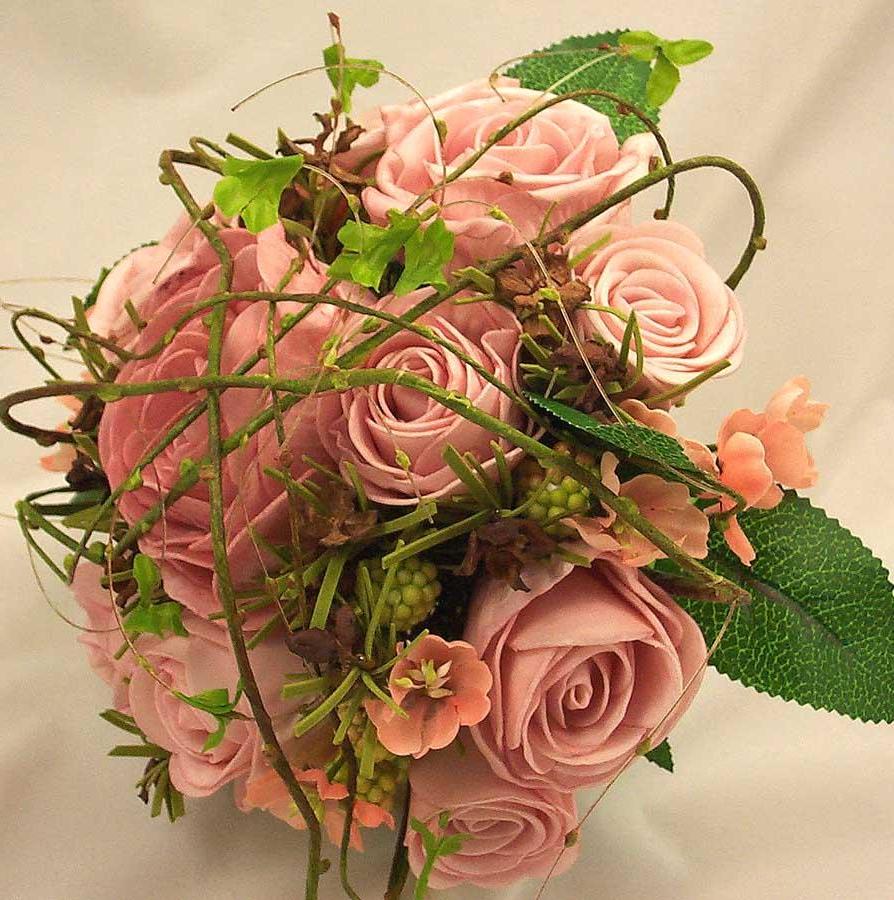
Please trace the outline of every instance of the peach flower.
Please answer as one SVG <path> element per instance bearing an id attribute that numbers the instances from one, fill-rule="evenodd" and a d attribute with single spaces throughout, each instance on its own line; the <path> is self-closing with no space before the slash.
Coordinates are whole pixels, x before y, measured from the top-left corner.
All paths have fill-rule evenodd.
<path id="1" fill-rule="evenodd" d="M 491 714 L 471 730 L 474 740 L 496 775 L 519 784 L 568 791 L 609 781 L 628 763 L 647 736 L 656 744 L 662 741 L 687 709 L 700 684 L 706 650 L 702 633 L 690 616 L 638 569 L 597 560 L 590 569 L 555 560 L 525 569 L 522 576 L 530 591 L 516 591 L 504 582 L 482 579 L 474 593 L 464 634 L 490 668 L 494 678 Z"/>
<path id="2" fill-rule="evenodd" d="M 461 726 L 478 724 L 490 710 L 488 693 L 492 685 L 492 678 L 487 666 L 479 658 L 474 648 L 464 641 L 447 641 L 436 635 L 427 635 L 396 663 L 390 674 L 389 688 L 392 699 L 408 714 L 406 718 L 400 716 L 382 701 L 374 699 L 365 701 L 365 708 L 376 729 L 379 740 L 386 749 L 398 756 L 412 755 L 417 759 L 431 750 L 446 747 L 455 739 Z"/>
<path id="3" fill-rule="evenodd" d="M 615 472 L 619 460 L 612 453 L 604 453 L 601 461 L 602 483 L 619 496 L 633 503 L 640 514 L 672 539 L 683 551 L 696 558 L 704 558 L 708 551 L 707 542 L 710 525 L 705 513 L 692 503 L 688 488 L 684 484 L 668 481 L 656 475 L 644 473 L 621 484 Z M 640 533 L 619 519 L 612 509 L 600 517 L 575 517 L 564 520 L 565 524 L 576 529 L 587 549 L 581 554 L 589 558 L 613 559 L 631 566 L 644 566 L 666 555 Z"/>
<path id="4" fill-rule="evenodd" d="M 443 215 L 448 228 L 456 234 L 456 265 L 492 258 L 524 238 L 535 238 L 546 218 L 554 226 L 609 196 L 646 173 L 657 144 L 649 133 L 632 136 L 620 147 L 607 116 L 585 105 L 569 99 L 546 109 L 514 129 L 443 191 Z M 519 87 L 514 79 L 503 78 L 498 82 L 499 94 L 484 80 L 456 88 L 429 101 L 429 106 L 445 127 L 443 148 L 439 142 L 435 125 L 425 106 L 417 101 L 399 106 L 386 107 L 381 110 L 384 152 L 374 169 L 375 184 L 363 192 L 363 203 L 374 221 L 384 223 L 389 209 L 406 210 L 418 196 L 441 182 L 445 170 L 450 173 L 486 144 L 491 135 L 529 109 L 549 99 L 552 95 Z M 506 214 L 509 221 L 489 215 L 494 206 Z M 624 215 L 627 207 L 615 207 L 613 216 Z"/>
<path id="5" fill-rule="evenodd" d="M 260 769 L 237 787 L 236 796 L 237 805 L 244 813 L 256 808 L 265 810 L 298 830 L 306 830 L 306 823 L 280 777 L 265 761 Z M 345 813 L 340 802 L 348 796 L 348 790 L 343 784 L 331 782 L 321 768 L 304 769 L 294 768 L 294 774 L 324 827 L 331 843 L 340 845 L 345 819 Z M 384 809 L 358 797 L 354 802 L 351 836 L 351 845 L 356 849 L 364 849 L 360 828 L 394 827 L 393 817 Z"/>
<path id="6" fill-rule="evenodd" d="M 430 878 L 430 887 L 439 890 L 469 883 L 482 888 L 496 888 L 516 883 L 520 878 L 545 877 L 557 859 L 561 858 L 554 874 L 561 874 L 573 864 L 580 849 L 576 846 L 565 849 L 566 836 L 575 830 L 577 819 L 573 795 L 556 791 L 548 787 L 524 787 L 499 778 L 473 745 L 461 753 L 453 748 L 430 754 L 410 765 L 411 802 L 409 814 L 439 834 L 438 818 L 443 811 L 450 815 L 445 834 L 469 834 L 457 852 L 438 858 Z M 406 839 L 411 869 L 418 875 L 426 859 L 421 838 L 415 830 L 409 830 Z"/>
<path id="7" fill-rule="evenodd" d="M 627 317 L 635 311 L 643 341 L 644 383 L 651 390 L 660 391 L 683 384 L 724 359 L 731 363 L 728 373 L 741 363 L 745 333 L 741 310 L 733 292 L 706 261 L 702 242 L 690 229 L 676 222 L 660 221 L 631 225 L 590 223 L 576 232 L 568 246 L 570 257 L 601 240 L 609 241 L 579 267 L 581 279 L 591 287 L 593 303 L 620 313 L 623 319 L 607 311 L 585 310 L 579 313 L 581 328 L 620 348 Z"/>
<path id="8" fill-rule="evenodd" d="M 773 395 L 762 414 L 743 408 L 730 414 L 722 424 L 718 435 L 717 452 L 721 481 L 744 497 L 748 508 L 772 509 L 783 497 L 781 487 L 806 488 L 815 485 L 817 474 L 813 459 L 806 446 L 805 434 L 819 426 L 828 408 L 827 404 L 809 400 L 810 386 L 808 380 L 802 376 L 791 379 Z M 728 545 L 744 564 L 750 565 L 755 556 L 754 550 L 734 515 L 729 521 L 724 535 Z M 719 508 L 727 510 L 732 507 L 731 501 L 725 499 Z"/>
<path id="9" fill-rule="evenodd" d="M 317 419 L 321 441 L 329 454 L 342 468 L 349 462 L 355 465 L 369 497 L 376 502 L 394 505 L 414 505 L 422 498 L 440 498 L 463 492 L 465 488 L 441 454 L 448 443 L 461 453 L 471 452 L 496 479 L 492 433 L 409 386 L 384 384 L 324 395 L 319 400 Z M 475 407 L 518 428 L 525 428 L 526 417 L 510 398 L 453 353 L 419 334 L 403 330 L 373 350 L 362 366 L 368 369 L 396 368 L 422 377 L 442 388 L 467 397 Z M 454 344 L 503 383 L 514 387 L 519 349 L 519 322 L 512 313 L 495 303 L 485 302 L 468 305 L 443 304 L 418 320 L 441 337 Z M 380 306 L 397 315 L 427 296 L 431 289 L 423 289 L 401 298 L 385 297 Z M 500 439 L 510 464 L 520 460 L 520 451 Z"/>

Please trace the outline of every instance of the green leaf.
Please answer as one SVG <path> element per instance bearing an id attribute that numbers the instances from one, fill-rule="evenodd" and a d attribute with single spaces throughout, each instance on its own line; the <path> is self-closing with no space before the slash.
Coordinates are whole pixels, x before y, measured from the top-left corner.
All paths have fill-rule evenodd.
<path id="1" fill-rule="evenodd" d="M 166 601 L 161 603 L 136 606 L 124 619 L 124 626 L 129 635 L 133 636 L 143 633 L 150 633 L 160 637 L 170 634 L 187 638 L 188 633 L 182 623 L 182 607 L 174 601 Z"/>
<path id="2" fill-rule="evenodd" d="M 133 577 L 137 583 L 141 605 L 150 605 L 153 595 L 161 580 L 159 569 L 152 558 L 144 554 L 137 554 L 133 561 Z"/>
<path id="3" fill-rule="evenodd" d="M 534 393 L 526 392 L 525 396 L 531 403 L 550 414 L 575 431 L 608 446 L 626 456 L 637 456 L 683 472 L 694 473 L 701 477 L 705 474 L 685 455 L 681 446 L 676 440 L 653 429 L 635 424 L 605 424 L 574 408 Z"/>
<path id="4" fill-rule="evenodd" d="M 447 281 L 445 266 L 453 258 L 454 236 L 441 219 L 436 219 L 428 228 L 416 230 L 405 243 L 405 267 L 394 289 L 395 296 L 402 296 L 424 285 L 432 285 L 438 287 L 446 287 Z"/>
<path id="5" fill-rule="evenodd" d="M 680 74 L 678 68 L 669 59 L 660 48 L 647 84 L 647 96 L 649 104 L 655 107 L 660 107 L 670 99 L 680 81 Z"/>
<path id="6" fill-rule="evenodd" d="M 759 691 L 870 722 L 894 722 L 894 588 L 882 563 L 852 534 L 826 513 L 790 491 L 773 511 L 750 510 L 737 518 L 758 556 L 749 570 L 727 549 L 720 533 L 712 533 L 709 566 L 749 590 L 754 602 L 740 610 L 711 662 L 718 670 Z M 700 625 L 709 643 L 715 638 L 727 611 L 714 605 L 684 598 L 681 603 Z"/>
<path id="7" fill-rule="evenodd" d="M 626 47 L 632 56 L 638 59 L 651 62 L 656 57 L 658 48 L 662 43 L 660 38 L 652 32 L 646 31 L 631 31 L 620 35 L 618 42 L 621 46 Z"/>
<path id="8" fill-rule="evenodd" d="M 684 39 L 680 40 L 663 42 L 662 47 L 665 55 L 670 61 L 678 66 L 689 65 L 699 61 L 712 53 L 714 48 L 712 44 L 703 40 Z"/>
<path id="9" fill-rule="evenodd" d="M 378 290 L 382 278 L 388 265 L 415 232 L 419 229 L 420 221 L 417 217 L 404 214 L 392 209 L 388 212 L 389 224 L 388 228 L 351 219 L 339 230 L 338 237 L 344 248 L 328 269 L 329 276 L 352 282 Z"/>
<path id="10" fill-rule="evenodd" d="M 618 95 L 639 108 L 654 121 L 658 122 L 658 109 L 647 101 L 646 85 L 650 77 L 650 63 L 629 54 L 612 54 L 570 78 L 555 89 L 555 93 L 562 94 L 581 89 L 601 89 Z M 632 33 L 617 31 L 583 36 L 574 36 L 547 47 L 541 52 L 564 51 L 555 55 L 525 59 L 508 70 L 506 74 L 519 79 L 523 87 L 539 90 L 546 90 L 559 80 L 581 66 L 604 54 L 599 49 L 600 45 L 619 46 L 619 37 Z M 620 114 L 615 103 L 605 98 L 587 97 L 580 101 L 608 116 L 619 142 L 634 134 L 648 129 L 636 116 Z"/>
<path id="11" fill-rule="evenodd" d="M 248 230 L 253 233 L 257 233 L 275 224 L 278 220 L 279 203 L 282 193 L 300 171 L 304 160 L 300 154 L 286 157 L 260 160 L 251 160 L 228 157 L 223 162 L 224 177 L 215 185 L 213 196 L 215 204 L 227 217 L 241 215 Z"/>
<path id="12" fill-rule="evenodd" d="M 207 752 L 219 746 L 225 735 L 228 722 L 227 718 L 218 716 L 216 718 L 218 725 L 216 731 L 209 735 L 202 747 L 202 752 Z"/>
<path id="13" fill-rule="evenodd" d="M 327 69 L 328 78 L 337 92 L 337 96 L 345 113 L 350 113 L 353 93 L 357 86 L 367 88 L 376 84 L 384 67 L 382 63 L 373 59 L 348 58 L 344 54 L 343 44 L 337 43 L 324 49 L 323 54 L 324 65 L 331 67 Z"/>
<path id="14" fill-rule="evenodd" d="M 241 689 L 237 690 L 233 700 L 229 701 L 229 691 L 225 688 L 215 688 L 193 695 L 187 695 L 175 690 L 175 695 L 182 701 L 195 708 L 216 716 L 225 716 L 233 713 L 242 695 Z"/>
<path id="15" fill-rule="evenodd" d="M 654 748 L 644 754 L 645 758 L 666 771 L 673 773 L 674 769 L 674 764 L 670 744 L 665 740 Z"/>

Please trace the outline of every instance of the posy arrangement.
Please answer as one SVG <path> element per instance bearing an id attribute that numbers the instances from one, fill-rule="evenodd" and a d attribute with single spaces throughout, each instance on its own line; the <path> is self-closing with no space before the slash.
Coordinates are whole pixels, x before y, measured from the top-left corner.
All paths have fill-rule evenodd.
<path id="1" fill-rule="evenodd" d="M 758 690 L 869 721 L 894 722 L 894 605 L 887 571 L 854 536 L 798 494 L 818 477 L 805 440 L 827 412 L 800 376 L 783 385 L 762 408 L 727 414 L 711 444 L 680 435 L 672 412 L 708 379 L 735 370 L 743 360 L 746 318 L 735 292 L 764 241 L 764 207 L 753 179 L 738 164 L 714 155 L 674 161 L 656 123 L 685 66 L 711 53 L 708 43 L 631 31 L 574 38 L 503 65 L 490 76 L 426 100 L 377 61 L 347 56 L 337 17 L 329 16 L 334 38 L 315 71 L 327 74 L 335 95 L 310 138 L 279 131 L 272 150 L 231 134 L 224 146 L 202 137 L 160 155 L 161 179 L 185 209 L 168 234 L 117 261 L 65 320 L 34 308 L 15 311 L 13 329 L 49 379 L 0 402 L 4 425 L 55 450 L 42 461 L 66 482 L 18 502 L 17 517 L 32 553 L 72 588 L 85 617 L 77 623 L 94 669 L 113 688 L 113 706 L 101 715 L 128 735 L 111 755 L 140 758 L 139 797 L 174 822 L 191 799 L 231 786 L 240 810 L 263 809 L 308 834 L 305 897 L 317 898 L 321 878 L 331 867 L 351 898 L 350 854 L 370 828 L 394 828 L 394 861 L 376 896 L 401 897 L 412 870 L 416 895 L 465 883 L 491 888 L 559 873 L 575 860 L 578 830 L 592 811 L 575 808 L 576 790 L 610 786 L 639 757 L 673 770 L 668 734 L 692 701 L 708 664 Z M 726 279 L 714 270 L 697 235 L 670 216 L 679 177 L 705 168 L 721 169 L 742 183 L 753 222 L 740 262 Z M 352 120 L 355 91 L 395 77 L 411 91 L 410 100 Z M 16 407 L 48 396 L 64 400 L 73 415 L 56 431 L 25 422 Z M 54 344 L 83 361 L 83 380 L 64 380 L 44 347 Z M 197 200 L 184 178 L 191 166 L 219 176 L 210 202 Z M 631 199 L 656 185 L 665 202 L 650 220 L 634 216 Z"/>

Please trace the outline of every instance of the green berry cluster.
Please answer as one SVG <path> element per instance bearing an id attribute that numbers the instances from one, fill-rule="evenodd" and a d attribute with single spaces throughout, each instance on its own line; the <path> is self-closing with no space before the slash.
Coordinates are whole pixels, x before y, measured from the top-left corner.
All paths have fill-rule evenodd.
<path id="1" fill-rule="evenodd" d="M 536 460 L 528 460 L 520 467 L 517 480 L 518 498 L 521 502 L 530 501 L 527 511 L 527 516 L 542 526 L 547 534 L 556 539 L 567 538 L 574 533 L 559 520 L 570 516 L 586 514 L 591 505 L 591 495 L 589 489 L 570 476 L 559 471 L 544 469 Z M 574 459 L 582 465 L 592 466 L 594 461 L 588 453 L 576 453 Z M 572 452 L 561 443 L 554 448 L 562 452 Z"/>
<path id="2" fill-rule="evenodd" d="M 391 588 L 387 595 L 382 614 L 381 623 L 386 625 L 393 622 L 398 631 L 408 630 L 429 616 L 442 589 L 438 576 L 437 566 L 417 556 L 398 562 Z M 379 561 L 372 561 L 369 566 L 369 570 L 374 589 L 378 592 L 384 584 L 386 575 Z"/>

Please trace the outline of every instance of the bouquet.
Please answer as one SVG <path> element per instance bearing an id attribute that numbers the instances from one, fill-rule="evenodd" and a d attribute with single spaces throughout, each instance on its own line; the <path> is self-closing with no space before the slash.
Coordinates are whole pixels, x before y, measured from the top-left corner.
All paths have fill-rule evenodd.
<path id="1" fill-rule="evenodd" d="M 708 664 L 757 690 L 871 722 L 894 722 L 894 604 L 887 572 L 855 536 L 799 494 L 818 478 L 806 439 L 827 413 L 802 376 L 783 384 L 761 409 L 730 412 L 709 444 L 682 434 L 673 414 L 706 380 L 733 372 L 743 361 L 746 319 L 736 292 L 764 241 L 765 210 L 757 186 L 742 166 L 718 156 L 674 160 L 657 122 L 685 67 L 709 55 L 711 44 L 636 31 L 577 37 L 498 66 L 489 76 L 427 99 L 376 60 L 349 57 L 336 15 L 329 15 L 333 38 L 321 64 L 289 77 L 326 73 L 334 94 L 309 137 L 279 130 L 270 148 L 231 133 L 222 144 L 199 136 L 160 155 L 160 178 L 184 207 L 169 233 L 115 262 L 65 319 L 37 309 L 17 309 L 12 327 L 48 380 L 0 400 L 3 424 L 53 451 L 41 461 L 65 483 L 21 499 L 16 514 L 30 552 L 73 590 L 90 663 L 113 691 L 104 719 L 125 734 L 110 755 L 139 759 L 138 795 L 154 815 L 177 821 L 189 802 L 229 786 L 241 811 L 263 810 L 308 833 L 304 896 L 315 899 L 328 869 L 352 898 L 350 856 L 368 829 L 394 829 L 393 864 L 374 895 L 400 898 L 413 872 L 415 897 L 464 883 L 490 889 L 534 877 L 542 886 L 575 861 L 579 829 L 615 781 L 639 758 L 673 771 L 668 734 L 693 701 Z M 678 179 L 701 169 L 721 169 L 741 184 L 753 222 L 739 262 L 726 278 L 713 269 L 698 235 L 671 216 Z M 352 118 L 357 92 L 394 77 L 411 92 L 407 101 Z M 45 397 L 63 401 L 71 414 L 56 430 L 30 423 L 17 407 Z M 63 379 L 45 345 L 81 359 L 83 379 Z M 186 178 L 196 168 L 216 178 L 211 199 L 198 199 Z M 633 208 L 634 197 L 654 186 L 664 195 L 652 218 Z M 575 793 L 599 788 L 589 808 L 576 808 Z"/>

